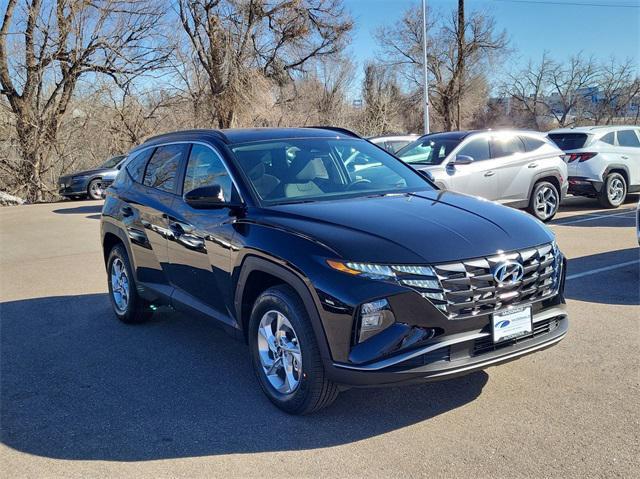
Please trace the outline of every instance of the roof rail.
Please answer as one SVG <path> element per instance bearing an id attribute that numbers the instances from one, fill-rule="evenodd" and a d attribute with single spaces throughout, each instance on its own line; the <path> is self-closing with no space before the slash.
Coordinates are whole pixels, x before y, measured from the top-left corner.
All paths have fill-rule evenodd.
<path id="1" fill-rule="evenodd" d="M 345 128 L 329 126 L 307 126 L 304 128 L 322 129 L 344 134 L 345 135 L 357 138 L 362 138 L 361 136 L 354 132 Z"/>
<path id="2" fill-rule="evenodd" d="M 150 137 L 143 142 L 146 143 L 153 141 L 176 136 L 201 133 L 199 134 L 208 134 L 213 135 L 217 137 L 228 145 L 229 141 L 227 137 L 222 131 L 214 129 L 190 129 L 186 130 L 180 130 L 161 134 Z"/>

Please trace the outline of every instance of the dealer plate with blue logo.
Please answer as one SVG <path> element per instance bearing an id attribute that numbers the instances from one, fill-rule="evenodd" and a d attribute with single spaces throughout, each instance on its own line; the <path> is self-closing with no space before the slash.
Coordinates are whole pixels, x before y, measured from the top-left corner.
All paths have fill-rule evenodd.
<path id="1" fill-rule="evenodd" d="M 528 335 L 532 333 L 532 319 L 531 306 L 523 306 L 521 307 L 511 308 L 500 312 L 494 313 L 492 317 L 492 323 L 493 339 L 494 343 L 505 341 Z"/>

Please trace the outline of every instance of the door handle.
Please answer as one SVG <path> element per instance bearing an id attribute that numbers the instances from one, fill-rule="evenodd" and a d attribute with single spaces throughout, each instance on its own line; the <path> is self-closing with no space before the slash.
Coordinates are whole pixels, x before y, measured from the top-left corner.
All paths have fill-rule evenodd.
<path id="1" fill-rule="evenodd" d="M 134 213 L 132 208 L 128 206 L 122 206 L 120 210 L 121 213 L 124 218 L 125 216 L 125 218 L 133 216 Z"/>
<path id="2" fill-rule="evenodd" d="M 529 169 L 530 168 L 535 168 L 539 165 L 536 163 L 531 163 L 527 165 Z"/>
<path id="3" fill-rule="evenodd" d="M 630 158 L 629 157 L 624 155 L 622 155 L 621 158 L 622 159 L 626 160 Z"/>
<path id="4" fill-rule="evenodd" d="M 174 239 L 189 249 L 202 250 L 205 248 L 205 243 L 204 239 L 191 233 L 192 227 L 186 224 L 179 222 L 173 221 L 169 223 L 169 228 Z"/>
<path id="5" fill-rule="evenodd" d="M 484 173 L 485 178 L 486 177 L 490 177 L 494 175 L 495 173 L 495 171 L 491 170 Z"/>

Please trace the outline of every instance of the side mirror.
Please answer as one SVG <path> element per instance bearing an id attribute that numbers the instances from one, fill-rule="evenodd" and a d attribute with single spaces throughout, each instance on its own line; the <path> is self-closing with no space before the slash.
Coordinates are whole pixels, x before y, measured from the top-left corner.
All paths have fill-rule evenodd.
<path id="1" fill-rule="evenodd" d="M 187 204 L 194 208 L 201 209 L 234 208 L 242 207 L 243 205 L 239 203 L 232 203 L 225 200 L 223 190 L 221 186 L 217 184 L 207 186 L 199 187 L 184 194 L 184 199 Z"/>
<path id="2" fill-rule="evenodd" d="M 455 165 L 466 165 L 471 164 L 474 160 L 474 158 L 470 156 L 466 155 L 456 155 L 456 157 L 453 163 Z"/>

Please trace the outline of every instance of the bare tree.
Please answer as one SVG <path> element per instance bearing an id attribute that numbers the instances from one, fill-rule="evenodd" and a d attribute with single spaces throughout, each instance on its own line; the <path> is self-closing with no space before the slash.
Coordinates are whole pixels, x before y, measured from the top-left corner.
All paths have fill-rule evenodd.
<path id="1" fill-rule="evenodd" d="M 635 63 L 630 60 L 620 62 L 613 59 L 600 66 L 598 77 L 595 82 L 596 101 L 590 103 L 589 110 L 591 119 L 597 124 L 611 124 L 615 118 L 625 118 L 629 106 L 635 102 L 636 106 L 640 101 L 640 78 L 638 77 Z M 637 123 L 637 113 L 633 122 Z"/>
<path id="2" fill-rule="evenodd" d="M 392 69 L 381 65 L 371 63 L 365 66 L 365 71 L 362 90 L 363 90 L 364 109 L 360 131 L 367 135 L 376 135 L 401 131 L 402 125 L 403 98 Z"/>
<path id="3" fill-rule="evenodd" d="M 296 73 L 303 72 L 311 59 L 338 54 L 346 39 L 346 34 L 352 27 L 351 20 L 343 9 L 341 0 L 283 0 L 271 2 L 266 0 L 179 0 L 179 14 L 182 26 L 195 52 L 200 65 L 206 73 L 209 88 L 211 120 L 215 125 L 222 128 L 232 126 L 238 109 L 252 100 L 252 89 L 260 77 L 282 84 L 291 79 Z"/>
<path id="4" fill-rule="evenodd" d="M 495 21 L 491 18 L 478 12 L 473 12 L 469 17 L 465 17 L 464 3 L 460 1 L 458 10 L 452 12 L 450 17 L 443 21 L 431 21 L 427 28 L 430 35 L 427 40 L 428 54 L 428 66 L 430 74 L 430 102 L 438 116 L 436 124 L 440 124 L 446 130 L 462 127 L 465 105 L 468 96 L 480 84 L 484 83 L 483 79 L 493 57 L 506 48 L 507 40 L 504 32 L 496 32 Z M 415 6 L 408 9 L 399 23 L 379 29 L 376 37 L 381 49 L 381 61 L 387 65 L 399 67 L 413 84 L 411 88 L 416 89 L 421 85 L 422 58 L 421 49 L 423 32 L 419 7 Z M 470 119 L 474 111 L 468 111 L 465 115 Z M 428 18 L 435 16 L 429 13 Z"/>
<path id="5" fill-rule="evenodd" d="M 15 192 L 33 201 L 41 201 L 51 190 L 43 177 L 53 165 L 53 155 L 61 121 L 66 113 L 80 78 L 105 74 L 120 82 L 124 77 L 153 69 L 166 58 L 166 52 L 153 46 L 163 6 L 149 0 L 95 0 L 90 2 L 73 0 L 30 1 L 8 0 L 0 28 L 0 78 L 1 92 L 15 116 L 21 161 L 14 163 L 2 161 L 2 168 L 11 171 L 15 181 Z"/>

